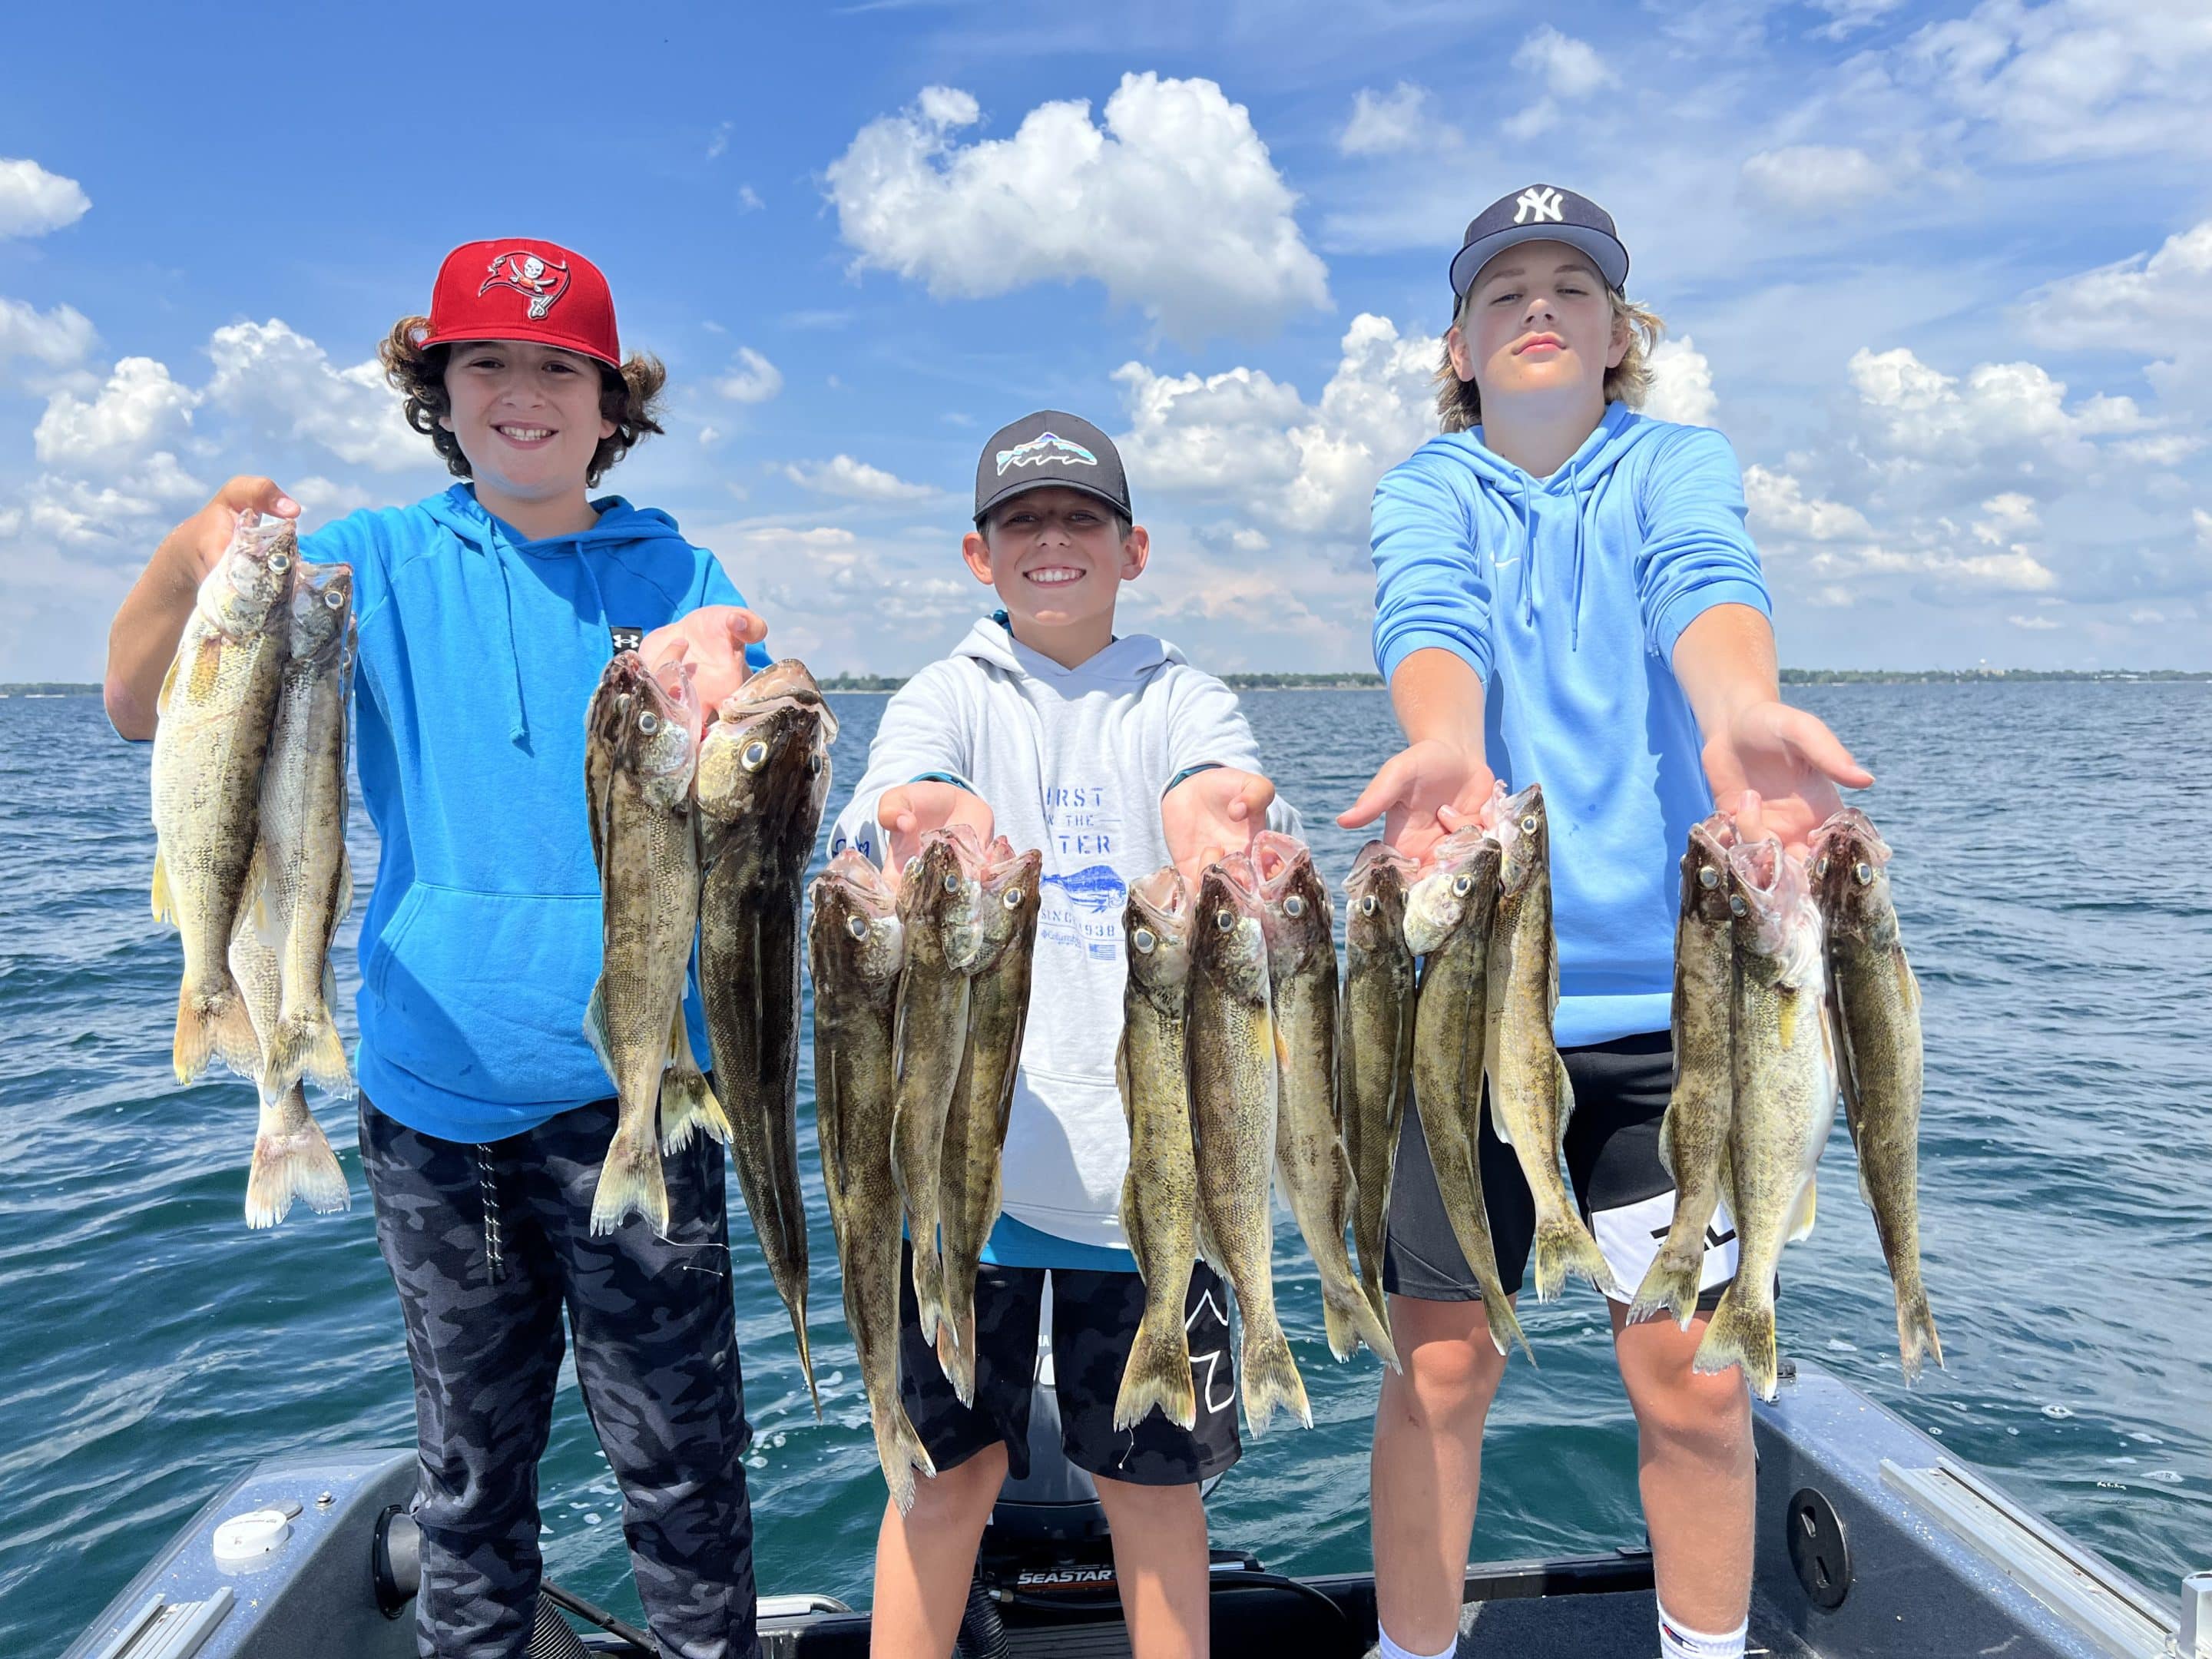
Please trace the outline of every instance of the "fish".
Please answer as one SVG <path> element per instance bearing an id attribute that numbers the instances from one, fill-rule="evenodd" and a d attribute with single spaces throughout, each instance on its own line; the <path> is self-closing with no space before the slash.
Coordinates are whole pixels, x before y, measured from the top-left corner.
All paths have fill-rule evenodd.
<path id="1" fill-rule="evenodd" d="M 1279 1081 L 1259 877 L 1246 856 L 1238 853 L 1203 870 L 1194 910 L 1186 1034 L 1201 1247 L 1234 1288 L 1242 1326 L 1239 1365 L 1247 1426 L 1255 1437 L 1263 1432 L 1278 1407 L 1288 1410 L 1310 1429 L 1312 1419 L 1306 1391 L 1275 1312 L 1272 1274 L 1271 1174 L 1275 1158 Z"/>
<path id="2" fill-rule="evenodd" d="M 1145 1287 L 1145 1304 L 1116 1395 L 1113 1423 L 1116 1430 L 1133 1429 L 1156 1407 L 1164 1419 L 1188 1430 L 1196 1423 L 1196 1401 L 1184 1310 L 1197 1249 L 1197 1183 L 1186 1042 L 1186 1018 L 1191 950 L 1192 895 L 1182 874 L 1170 864 L 1131 885 L 1122 921 L 1127 969 L 1115 1071 L 1130 1136 L 1129 1164 L 1120 1204 L 1121 1222 Z"/>
<path id="3" fill-rule="evenodd" d="M 693 786 L 700 843 L 699 976 L 713 1070 L 712 1093 L 688 1096 L 660 1124 L 664 1153 L 681 1147 L 698 1131 L 729 1145 L 743 1195 L 772 1281 L 791 1318 L 803 1374 L 818 1418 L 820 1410 L 807 1334 L 808 1232 L 798 1163 L 797 1102 L 800 1018 L 800 912 L 805 877 L 830 783 L 830 748 L 838 727 L 805 664 L 788 659 L 752 676 L 720 703 L 702 736 Z"/>
<path id="4" fill-rule="evenodd" d="M 907 954 L 899 991 L 896 1039 L 896 1084 L 891 1154 L 912 1248 L 912 1273 L 923 1337 L 933 1346 L 943 1312 L 942 1265 L 939 1247 L 942 1157 L 945 1127 L 965 1048 L 970 983 L 968 969 L 978 949 L 981 892 L 978 877 L 985 850 L 972 827 L 959 823 L 928 832 L 900 877 L 898 906 Z"/>
<path id="5" fill-rule="evenodd" d="M 1403 929 L 1407 948 L 1422 961 L 1415 1006 L 1412 1093 L 1447 1218 L 1480 1295 L 1492 1340 L 1502 1356 L 1515 1340 L 1534 1359 L 1499 1273 L 1486 1208 L 1480 1151 L 1487 1036 L 1487 996 L 1502 851 L 1494 835 L 1473 823 L 1449 834 L 1432 847 L 1405 900 Z"/>
<path id="6" fill-rule="evenodd" d="M 940 1154 L 940 1212 L 943 1315 L 935 1337 L 940 1367 L 963 1407 L 974 1404 L 975 1358 L 975 1294 L 980 1254 L 1002 1208 L 1000 1154 L 1006 1139 L 1029 1005 L 1032 961 L 1040 909 L 1041 851 L 1017 853 L 1003 836 L 993 841 L 978 870 L 977 939 L 969 966 L 969 988 L 964 1048 L 946 1117 Z"/>
<path id="7" fill-rule="evenodd" d="M 849 848 L 837 854 L 810 888 L 809 958 L 813 988 L 816 1120 L 823 1180 L 842 1272 L 843 1304 L 870 1412 L 872 1429 L 890 1498 L 902 1514 L 912 1508 L 917 1473 L 933 1478 L 937 1471 L 901 1401 L 898 1380 L 901 1200 L 893 1176 L 890 1149 L 895 1091 L 894 1032 L 904 942 L 894 895 L 874 864 Z"/>
<path id="8" fill-rule="evenodd" d="M 194 1081 L 216 1057 L 244 1076 L 254 1077 L 260 1064 L 259 1045 L 227 963 L 228 946 L 258 837 L 262 778 L 287 652 L 298 550 L 293 526 L 246 511 L 226 550 L 203 582 L 159 693 L 151 766 L 152 817 L 158 842 L 151 890 L 153 915 L 179 928 L 184 960 L 173 1046 L 173 1068 L 179 1084 Z"/>
<path id="9" fill-rule="evenodd" d="M 670 1217 L 659 1124 L 666 1115 L 720 1115 L 719 1104 L 705 1113 L 700 1097 L 712 1097 L 690 1059 L 683 1002 L 700 906 L 699 854 L 690 793 L 700 737 L 701 713 L 686 671 L 678 665 L 657 676 L 634 651 L 623 651 L 609 662 L 588 708 L 586 776 L 602 890 L 603 965 L 585 1013 L 584 1031 L 617 1090 L 618 1119 L 595 1190 L 589 1225 L 593 1235 L 608 1235 L 635 1212 L 666 1237 Z"/>
<path id="10" fill-rule="evenodd" d="M 1500 802 L 1495 831 L 1501 850 L 1499 896 L 1493 913 L 1486 983 L 1487 1012 L 1484 1054 L 1492 1121 L 1499 1139 L 1513 1147 L 1534 1202 L 1535 1228 L 1532 1250 L 1535 1295 L 1540 1302 L 1558 1297 L 1570 1272 L 1582 1273 L 1604 1294 L 1624 1300 L 1601 1251 L 1577 1212 L 1559 1170 L 1559 1156 L 1573 1104 L 1571 1085 L 1553 1041 L 1553 1019 L 1558 1000 L 1558 965 L 1549 873 L 1547 817 L 1540 785 L 1534 783 Z"/>
<path id="11" fill-rule="evenodd" d="M 351 1093 L 353 1081 L 330 1004 L 336 999 L 330 955 L 336 931 L 350 908 L 354 881 L 345 843 L 347 810 L 347 702 L 355 641 L 351 567 L 337 564 L 302 568 L 293 594 L 288 647 L 262 779 L 258 841 L 242 908 L 250 913 L 258 935 L 278 949 L 282 1006 L 273 1025 L 256 1021 L 263 1060 L 258 1083 L 265 1096 L 281 1097 L 304 1076 L 341 1093 Z"/>
<path id="12" fill-rule="evenodd" d="M 1343 1137 L 1355 1182 L 1352 1228 L 1362 1284 L 1378 1317 L 1389 1319 L 1382 1264 L 1397 1141 L 1411 1090 L 1417 991 L 1417 962 L 1403 935 L 1407 885 L 1418 866 L 1380 841 L 1370 841 L 1358 852 L 1346 881 L 1346 968 L 1339 1018 L 1339 1104 Z"/>
<path id="13" fill-rule="evenodd" d="M 1729 1188 L 1727 1140 L 1734 1109 L 1732 1044 L 1735 951 L 1726 870 L 1728 854 L 1737 840 L 1731 818 L 1717 812 L 1691 829 L 1682 860 L 1670 1023 L 1674 1072 L 1670 1097 L 1659 1132 L 1659 1157 L 1676 1186 L 1674 1216 L 1668 1235 L 1640 1285 L 1627 1316 L 1632 1322 L 1668 1310 L 1686 1332 L 1693 1322 L 1700 1294 L 1708 1229 Z"/>
<path id="14" fill-rule="evenodd" d="M 1803 862 L 1771 837 L 1729 849 L 1728 887 L 1735 958 L 1733 1057 L 1735 1103 L 1727 1143 L 1739 1251 L 1737 1273 L 1714 1310 L 1692 1363 L 1698 1373 L 1717 1374 L 1739 1364 L 1748 1384 L 1766 1401 L 1777 1395 L 1774 1272 L 1784 1244 L 1810 1233 L 1816 1216 L 1815 1171 L 1833 1123 L 1838 1091 L 1828 1012 L 1821 925 Z"/>
<path id="15" fill-rule="evenodd" d="M 1862 1194 L 1874 1215 L 1894 1290 L 1902 1370 L 1909 1382 L 1919 1376 L 1929 1357 L 1943 1366 L 1942 1350 L 1923 1278 L 1918 1241 L 1917 1147 L 1923 1076 L 1920 990 L 1900 940 L 1887 870 L 1891 851 L 1863 811 L 1845 807 L 1816 830 L 1812 840 L 1815 902 L 1824 923 L 1830 994 L 1838 1036 L 1836 1053 L 1847 1121 L 1857 1154 Z"/>
<path id="16" fill-rule="evenodd" d="M 1354 1178 L 1340 1127 L 1337 1097 L 1339 973 L 1333 940 L 1333 903 L 1304 844 L 1279 832 L 1262 830 L 1254 836 L 1249 858 L 1261 877 L 1261 896 L 1279 1068 L 1276 1148 L 1278 1181 L 1318 1269 L 1322 1291 L 1324 1331 L 1333 1356 L 1349 1359 L 1363 1341 L 1395 1370 L 1399 1364 L 1385 1315 L 1376 1312 L 1352 1265 L 1345 1239 L 1355 1202 Z"/>
<path id="17" fill-rule="evenodd" d="M 299 1080 L 274 1091 L 257 1075 L 258 1115 L 245 1194 L 244 1216 L 249 1230 L 264 1230 L 285 1219 L 295 1200 L 304 1200 L 313 1212 L 325 1214 L 350 1208 L 349 1184 L 323 1130 L 313 1116 Z M 242 907 L 234 924 L 227 961 L 257 1036 L 266 1042 L 277 1030 L 282 1007 L 282 952 L 259 937 L 250 907 Z"/>

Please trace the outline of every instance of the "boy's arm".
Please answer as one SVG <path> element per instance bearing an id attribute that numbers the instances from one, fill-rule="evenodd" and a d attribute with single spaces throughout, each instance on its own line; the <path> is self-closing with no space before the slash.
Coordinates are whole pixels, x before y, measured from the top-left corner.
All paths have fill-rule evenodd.
<path id="1" fill-rule="evenodd" d="M 994 826 L 990 810 L 969 780 L 970 760 L 963 706 L 951 669 L 934 666 L 916 676 L 889 699 L 871 745 L 866 769 L 832 828 L 831 853 L 849 846 L 891 869 L 902 867 L 926 831 L 955 822 L 973 823 L 988 840 Z"/>

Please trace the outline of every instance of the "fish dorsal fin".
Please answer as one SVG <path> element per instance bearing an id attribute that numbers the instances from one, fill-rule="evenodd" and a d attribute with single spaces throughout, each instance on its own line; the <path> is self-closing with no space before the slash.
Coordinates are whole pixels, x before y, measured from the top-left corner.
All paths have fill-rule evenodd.
<path id="1" fill-rule="evenodd" d="M 1911 1008 L 1917 1012 L 1922 1007 L 1922 993 L 1905 952 L 1901 945 L 1893 953 L 1893 963 L 1901 993 Z"/>

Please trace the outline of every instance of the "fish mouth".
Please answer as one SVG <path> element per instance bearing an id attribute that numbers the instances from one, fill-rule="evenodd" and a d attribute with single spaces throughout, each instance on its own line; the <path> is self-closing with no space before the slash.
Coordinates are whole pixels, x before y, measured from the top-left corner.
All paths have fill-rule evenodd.
<path id="1" fill-rule="evenodd" d="M 1866 814 L 1856 807 L 1847 806 L 1838 810 L 1813 831 L 1808 842 L 1815 857 L 1842 854 L 1848 849 L 1856 849 L 1877 866 L 1886 864 L 1892 856 L 1892 849 L 1881 837 Z"/>
<path id="2" fill-rule="evenodd" d="M 1396 850 L 1378 838 L 1365 843 L 1356 855 L 1350 872 L 1342 885 L 1349 894 L 1380 881 L 1386 872 L 1395 873 L 1401 885 L 1410 885 L 1420 866 L 1419 861 Z"/>
<path id="3" fill-rule="evenodd" d="M 782 659 L 750 676 L 722 702 L 716 713 L 721 719 L 730 720 L 783 706 L 804 708 L 814 714 L 822 723 L 824 742 L 835 741 L 839 725 L 823 696 L 817 681 L 802 660 L 793 658 Z"/>
<path id="4" fill-rule="evenodd" d="M 1195 901 L 1189 886 L 1176 866 L 1169 866 L 1131 883 L 1129 892 L 1144 912 L 1170 929 L 1187 919 Z"/>
<path id="5" fill-rule="evenodd" d="M 1271 830 L 1262 830 L 1254 836 L 1248 859 L 1259 880 L 1259 893 L 1264 902 L 1279 904 L 1304 871 L 1311 869 L 1310 848 L 1291 836 Z"/>
<path id="6" fill-rule="evenodd" d="M 1031 889 L 1036 885 L 1034 878 L 1042 867 L 1042 852 L 1036 849 L 1017 854 L 1006 836 L 996 837 L 979 863 L 976 877 L 982 893 L 995 897 L 1013 885 L 1025 882 Z"/>
<path id="7" fill-rule="evenodd" d="M 896 914 L 896 897 L 884 872 L 868 858 L 848 846 L 833 857 L 817 882 L 818 887 L 830 891 L 873 921 Z"/>

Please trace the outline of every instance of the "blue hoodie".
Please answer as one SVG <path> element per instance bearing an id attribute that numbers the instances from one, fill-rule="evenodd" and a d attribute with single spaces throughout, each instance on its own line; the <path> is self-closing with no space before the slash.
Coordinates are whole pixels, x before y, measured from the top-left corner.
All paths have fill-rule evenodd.
<path id="1" fill-rule="evenodd" d="M 353 735 L 362 793 L 380 841 L 380 862 L 360 932 L 357 1079 L 376 1108 L 419 1132 L 460 1142 L 488 1142 L 526 1131 L 565 1109 L 611 1096 L 611 1084 L 581 1032 L 584 1008 L 602 960 L 599 891 L 582 797 L 586 708 L 611 652 L 611 627 L 653 628 L 706 605 L 743 603 L 714 556 L 686 543 L 668 515 L 603 497 L 596 526 L 576 535 L 531 542 L 485 511 L 465 483 L 407 507 L 358 512 L 301 538 L 307 560 L 351 563 L 359 637 Z M 694 1050 L 707 1054 L 696 996 L 689 1009 Z"/>
<path id="2" fill-rule="evenodd" d="M 1480 428 L 1434 437 L 1380 481 L 1372 507 L 1372 550 L 1376 575 L 1376 660 L 1387 680 L 1412 652 L 1439 647 L 1463 659 L 1484 678 L 1487 761 L 1511 789 L 1541 782 L 1548 808 L 1560 984 L 1555 1038 L 1567 1047 L 1668 1028 L 1680 859 L 1691 826 L 1712 810 L 1695 720 L 1670 665 L 1675 641 L 1694 617 L 1713 605 L 1741 604 L 1771 615 L 1735 457 L 1718 432 L 1647 419 L 1616 401 L 1571 459 L 1540 480 L 1486 448 Z"/>

